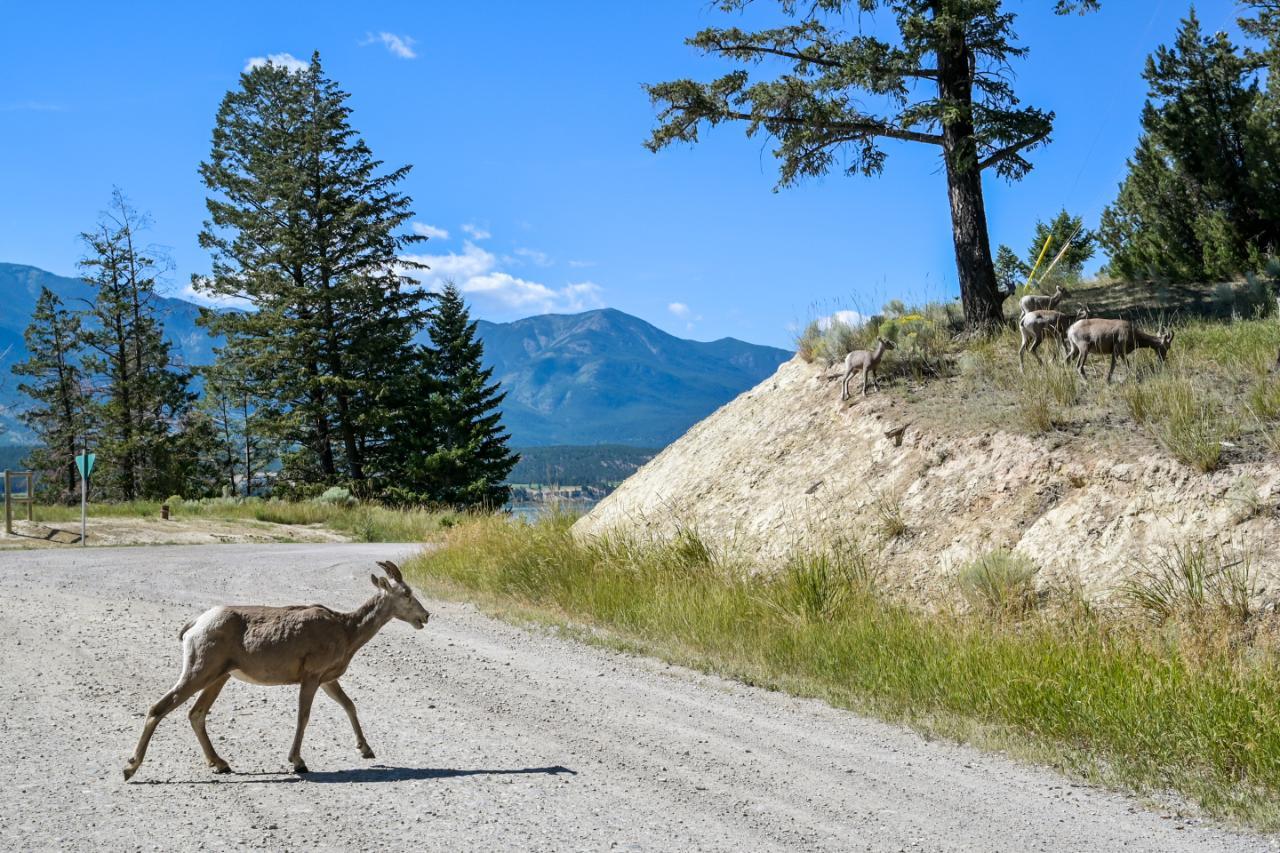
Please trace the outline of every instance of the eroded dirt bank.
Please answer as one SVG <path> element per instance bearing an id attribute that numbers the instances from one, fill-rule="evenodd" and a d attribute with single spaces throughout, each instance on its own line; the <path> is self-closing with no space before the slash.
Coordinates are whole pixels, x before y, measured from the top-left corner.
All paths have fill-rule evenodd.
<path id="1" fill-rule="evenodd" d="M 922 411 L 888 393 L 840 403 L 838 383 L 824 377 L 829 371 L 796 358 L 780 367 L 775 375 L 712 414 L 636 473 L 578 523 L 574 531 L 591 537 L 614 529 L 666 537 L 687 526 L 717 547 L 766 571 L 776 569 L 789 552 L 822 547 L 842 536 L 872 550 L 898 586 L 936 594 L 966 562 L 998 548 L 1013 548 L 1036 561 L 1043 584 L 1079 581 L 1092 597 L 1106 597 L 1136 568 L 1136 560 L 1153 558 L 1168 548 L 1208 538 L 1235 553 L 1248 551 L 1264 599 L 1280 597 L 1280 525 L 1274 511 L 1280 491 L 1280 466 L 1273 462 L 1232 465 L 1203 475 L 1155 450 L 1141 452 L 1128 445 L 1027 437 L 1013 432 L 948 428 L 946 412 Z M 901 447 L 884 433 L 905 425 Z"/>

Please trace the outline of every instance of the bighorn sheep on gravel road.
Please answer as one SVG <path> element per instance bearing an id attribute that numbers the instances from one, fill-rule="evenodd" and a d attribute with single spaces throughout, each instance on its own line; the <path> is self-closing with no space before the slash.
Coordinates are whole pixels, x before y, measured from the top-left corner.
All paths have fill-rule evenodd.
<path id="1" fill-rule="evenodd" d="M 1076 320 L 1088 318 L 1088 307 L 1081 307 L 1075 316 L 1053 310 L 1036 310 L 1025 313 L 1020 319 L 1021 343 L 1019 350 L 1019 359 L 1020 371 L 1023 371 L 1024 352 L 1029 351 L 1042 366 L 1043 362 L 1037 352 L 1046 334 L 1051 334 L 1058 338 L 1064 350 L 1064 358 L 1070 358 L 1072 351 L 1067 335 L 1069 328 Z"/>
<path id="2" fill-rule="evenodd" d="M 346 711 L 356 737 L 357 747 L 365 758 L 375 757 L 362 733 L 354 704 L 338 684 L 356 652 L 395 617 L 422 629 L 430 616 L 405 582 L 398 567 L 388 560 L 379 563 L 389 577 L 370 575 L 378 592 L 354 611 L 342 614 L 321 605 L 278 607 L 254 606 L 223 606 L 211 608 L 178 633 L 183 645 L 183 670 L 175 686 L 149 710 L 140 740 L 123 773 L 127 782 L 142 763 L 152 734 L 160 721 L 196 693 L 203 690 L 188 716 L 209 765 L 218 773 L 230 772 L 228 764 L 215 753 L 204 726 L 207 714 L 229 677 L 261 685 L 300 684 L 296 731 L 288 759 L 296 773 L 308 772 L 301 755 L 301 746 L 316 689 L 321 688 Z"/>
<path id="3" fill-rule="evenodd" d="M 1038 310 L 1048 310 L 1055 309 L 1062 299 L 1070 293 L 1059 284 L 1052 296 L 1037 294 L 1032 294 L 1024 296 L 1020 299 L 1021 314 L 1026 314 Z"/>
<path id="4" fill-rule="evenodd" d="M 1068 339 L 1077 353 L 1077 371 L 1085 378 L 1084 366 L 1091 351 L 1110 355 L 1110 364 L 1105 381 L 1110 382 L 1114 371 L 1117 357 L 1127 361 L 1127 355 L 1140 348 L 1153 348 L 1161 362 L 1165 361 L 1173 339 L 1173 330 L 1160 335 L 1153 335 L 1139 330 L 1132 322 L 1124 320 L 1095 318 L 1079 320 L 1068 329 Z"/>
<path id="5" fill-rule="evenodd" d="M 896 349 L 893 342 L 880 336 L 875 351 L 857 350 L 851 351 L 845 358 L 845 374 L 843 378 L 841 401 L 849 399 L 849 387 L 850 381 L 855 372 L 862 370 L 862 396 L 866 397 L 867 383 L 869 375 L 876 390 L 880 390 L 876 376 L 878 366 L 886 350 Z"/>

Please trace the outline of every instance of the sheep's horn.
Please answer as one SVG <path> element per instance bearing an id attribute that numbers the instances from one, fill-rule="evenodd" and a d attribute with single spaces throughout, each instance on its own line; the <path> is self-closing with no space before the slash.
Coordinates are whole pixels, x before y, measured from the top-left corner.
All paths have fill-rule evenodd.
<path id="1" fill-rule="evenodd" d="M 380 561 L 376 564 L 385 570 L 387 575 L 396 581 L 403 581 L 401 572 L 398 566 L 394 563 L 390 561 Z"/>

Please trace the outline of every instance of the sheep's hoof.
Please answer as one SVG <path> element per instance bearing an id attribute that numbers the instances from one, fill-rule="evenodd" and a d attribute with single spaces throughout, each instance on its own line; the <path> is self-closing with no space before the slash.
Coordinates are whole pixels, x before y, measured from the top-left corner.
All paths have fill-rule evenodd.
<path id="1" fill-rule="evenodd" d="M 299 775 L 308 773 L 309 770 L 305 763 L 300 761 L 294 764 L 293 763 L 292 772 Z"/>
<path id="2" fill-rule="evenodd" d="M 216 774 L 227 774 L 233 772 L 226 762 L 221 762 L 216 764 L 212 765 L 212 772 Z"/>
<path id="3" fill-rule="evenodd" d="M 360 753 L 364 759 L 373 759 L 376 757 L 374 753 L 371 748 L 366 745 L 360 749 Z"/>
<path id="4" fill-rule="evenodd" d="M 124 767 L 123 773 L 124 781 L 129 781 L 136 772 L 136 766 L 130 766 L 132 765 Z"/>

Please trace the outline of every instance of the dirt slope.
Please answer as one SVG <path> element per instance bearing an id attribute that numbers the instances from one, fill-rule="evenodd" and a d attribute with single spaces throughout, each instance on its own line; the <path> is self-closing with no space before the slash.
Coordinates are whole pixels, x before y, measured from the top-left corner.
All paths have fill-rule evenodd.
<path id="1" fill-rule="evenodd" d="M 285 773 L 297 691 L 230 682 L 209 717 L 210 735 L 236 772 L 222 777 L 208 773 L 182 708 L 163 722 L 133 783 L 123 783 L 120 771 L 136 740 L 146 708 L 171 684 L 179 669 L 177 626 L 212 603 L 317 601 L 347 609 L 365 597 L 372 561 L 403 556 L 412 546 L 320 544 L 37 550 L 0 555 L 0 761 L 0 849 L 9 850 L 680 850 L 1013 850 L 1246 851 L 1274 849 L 1266 838 L 1233 835 L 1144 808 L 1121 796 L 1069 783 L 1052 772 L 920 737 L 846 712 L 500 623 L 459 604 L 428 603 L 434 617 L 423 632 L 392 623 L 358 655 L 344 680 L 377 758 L 361 760 L 342 710 L 318 696 L 303 751 L 312 772 L 303 778 Z"/>
<path id="2" fill-rule="evenodd" d="M 615 528 L 667 536 L 685 525 L 735 555 L 745 555 L 764 571 L 776 568 L 788 551 L 830 543 L 835 535 L 851 536 L 871 548 L 901 587 L 943 589 L 949 576 L 974 557 L 1001 547 L 1015 548 L 1037 561 L 1043 584 L 1079 577 L 1090 595 L 1105 596 L 1134 568 L 1135 557 L 1208 536 L 1249 552 L 1268 598 L 1280 591 L 1280 528 L 1274 510 L 1280 487 L 1280 466 L 1272 463 L 1234 465 L 1205 476 L 1153 450 L 1116 456 L 1084 441 L 1055 448 L 1053 438 L 1033 438 L 1008 432 L 966 433 L 886 392 L 841 404 L 838 383 L 824 378 L 825 370 L 796 357 L 766 381 L 727 404 L 657 456 L 577 524 L 575 531 L 590 537 Z M 884 517 L 897 513 L 906 525 L 905 533 L 891 536 Z M 884 436 L 885 431 L 908 424 L 901 447 Z M 1246 492 L 1256 493 L 1258 504 L 1241 498 Z"/>

